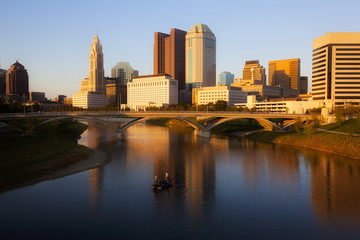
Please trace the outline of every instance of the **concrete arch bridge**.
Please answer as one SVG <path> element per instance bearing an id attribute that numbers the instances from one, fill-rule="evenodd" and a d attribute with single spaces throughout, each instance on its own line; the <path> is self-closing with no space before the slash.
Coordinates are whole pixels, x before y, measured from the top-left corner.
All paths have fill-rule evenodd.
<path id="1" fill-rule="evenodd" d="M 283 131 L 287 129 L 300 119 L 300 121 L 305 122 L 311 120 L 311 115 L 302 114 L 265 113 L 249 113 L 227 112 L 84 112 L 70 113 L 67 112 L 63 113 L 43 113 L 29 114 L 25 116 L 21 114 L 17 114 L 9 116 L 0 115 L 0 121 L 6 119 L 29 117 L 27 118 L 42 118 L 47 119 L 33 128 L 35 128 L 51 122 L 63 119 L 73 119 L 95 121 L 108 126 L 117 132 L 119 137 L 124 136 L 126 129 L 138 123 L 152 119 L 165 118 L 176 119 L 184 122 L 195 129 L 194 134 L 200 136 L 209 137 L 211 129 L 225 122 L 241 118 L 253 119 L 263 126 L 265 130 L 270 131 L 276 130 L 279 131 Z M 190 119 L 195 117 L 198 118 L 213 118 L 206 125 L 202 125 L 197 122 Z M 118 127 L 114 126 L 111 122 L 124 118 L 133 119 Z M 268 119 L 273 118 L 286 119 L 279 124 L 276 124 Z"/>

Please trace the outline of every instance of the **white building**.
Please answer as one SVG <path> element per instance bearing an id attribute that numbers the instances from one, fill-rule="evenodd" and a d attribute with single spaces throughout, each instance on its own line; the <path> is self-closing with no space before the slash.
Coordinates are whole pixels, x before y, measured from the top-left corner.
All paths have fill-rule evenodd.
<path id="1" fill-rule="evenodd" d="M 73 100 L 73 106 L 78 107 L 84 108 L 97 107 L 104 107 L 108 102 L 108 96 L 98 92 L 78 92 L 77 94 L 73 95 L 72 102 Z"/>
<path id="2" fill-rule="evenodd" d="M 104 75 L 102 46 L 98 37 L 99 36 L 95 36 L 92 43 L 90 51 L 90 55 L 89 78 L 82 79 L 81 84 L 80 91 L 73 95 L 73 106 L 76 107 L 86 108 L 97 107 L 104 107 L 108 103 L 108 99 L 105 93 Z"/>
<path id="3" fill-rule="evenodd" d="M 281 112 L 293 114 L 304 114 L 308 110 L 315 108 L 324 108 L 331 109 L 333 106 L 331 101 L 316 100 L 300 101 L 288 101 L 266 102 L 256 102 L 256 96 L 252 95 L 247 97 L 247 103 L 243 103 L 235 104 L 237 106 L 246 107 L 250 109 L 255 107 L 257 112 Z"/>
<path id="4" fill-rule="evenodd" d="M 170 104 L 178 104 L 178 81 L 171 78 L 171 76 L 167 74 L 161 74 L 159 75 L 151 75 L 141 76 L 133 78 L 133 81 L 127 84 L 127 104 L 130 109 L 137 110 L 145 110 L 146 107 L 153 106 L 161 107 L 162 106 L 167 106 Z"/>
<path id="5" fill-rule="evenodd" d="M 219 100 L 227 101 L 228 105 L 232 106 L 236 103 L 246 103 L 247 99 L 247 92 L 242 91 L 242 88 L 229 86 L 217 86 L 215 87 L 194 88 L 193 91 L 193 104 L 198 105 L 204 105 L 210 103 L 215 103 Z"/>

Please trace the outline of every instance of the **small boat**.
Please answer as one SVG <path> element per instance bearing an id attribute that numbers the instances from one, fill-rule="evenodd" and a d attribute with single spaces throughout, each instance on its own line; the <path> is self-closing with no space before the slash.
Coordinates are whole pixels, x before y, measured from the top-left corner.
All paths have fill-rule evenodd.
<path id="1" fill-rule="evenodd" d="M 171 184 L 172 180 L 170 179 L 171 180 L 167 181 L 164 180 L 157 184 L 153 184 L 151 188 L 154 189 L 158 189 L 160 190 L 167 189 L 173 185 Z"/>

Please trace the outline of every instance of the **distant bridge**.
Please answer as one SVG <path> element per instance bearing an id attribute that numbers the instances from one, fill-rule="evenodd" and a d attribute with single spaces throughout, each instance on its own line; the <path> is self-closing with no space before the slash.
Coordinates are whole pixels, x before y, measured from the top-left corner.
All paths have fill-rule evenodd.
<path id="1" fill-rule="evenodd" d="M 165 112 L 156 111 L 154 112 L 59 112 L 22 114 L 0 114 L 0 121 L 3 120 L 27 118 L 32 118 L 37 119 L 41 118 L 48 119 L 33 128 L 35 128 L 53 121 L 72 118 L 73 119 L 96 121 L 106 125 L 113 129 L 121 135 L 130 127 L 138 123 L 151 119 L 165 118 L 176 119 L 186 123 L 195 129 L 195 134 L 199 136 L 209 137 L 211 129 L 225 122 L 237 119 L 254 119 L 266 130 L 270 131 L 275 130 L 285 130 L 294 124 L 299 119 L 303 122 L 311 120 L 312 116 L 305 114 L 268 113 L 235 112 L 188 112 L 190 111 L 178 112 L 173 111 Z M 116 127 L 108 121 L 103 120 L 103 118 L 113 118 L 111 119 L 133 118 L 133 120 L 129 121 L 119 128 Z M 206 124 L 208 125 L 202 125 L 188 118 L 214 118 Z M 280 126 L 267 119 L 271 119 L 276 118 L 286 119 Z M 0 126 L 5 126 L 6 124 L 0 122 Z"/>

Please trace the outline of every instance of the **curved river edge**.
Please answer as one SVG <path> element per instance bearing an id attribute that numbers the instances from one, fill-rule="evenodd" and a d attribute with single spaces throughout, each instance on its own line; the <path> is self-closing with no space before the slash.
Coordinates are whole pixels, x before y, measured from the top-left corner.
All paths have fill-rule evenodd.
<path id="1" fill-rule="evenodd" d="M 77 161 L 79 162 L 74 163 L 69 166 L 65 168 L 59 169 L 41 176 L 35 178 L 23 183 L 17 187 L 23 187 L 35 184 L 44 181 L 53 180 L 74 174 L 84 171 L 92 169 L 103 166 L 105 164 L 110 161 L 108 154 L 105 153 L 95 149 L 90 149 L 93 151 L 88 158 Z"/>
<path id="2" fill-rule="evenodd" d="M 269 142 L 281 145 L 285 145 L 306 148 L 325 152 L 333 154 L 340 156 L 345 157 L 356 159 L 360 159 L 360 138 L 358 137 L 334 134 L 323 132 L 308 134 L 304 133 L 284 132 L 254 131 L 256 132 L 251 132 L 243 133 L 235 132 L 230 134 L 231 136 L 240 137 L 238 136 L 244 137 L 255 140 Z"/>
<path id="3" fill-rule="evenodd" d="M 300 132 L 291 131 L 287 132 L 283 132 L 256 130 L 247 130 L 239 131 L 237 130 L 229 132 L 224 132 L 225 128 L 220 125 L 215 133 L 216 135 L 220 135 L 241 138 L 245 138 L 282 145 L 285 145 L 310 149 L 324 152 L 355 159 L 360 159 L 360 137 L 345 135 L 334 134 L 325 132 L 308 132 L 304 131 Z M 170 123 L 164 120 L 165 121 L 154 121 L 152 122 L 148 121 L 148 123 L 155 125 L 182 127 L 189 127 L 185 124 L 174 121 Z"/>

